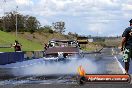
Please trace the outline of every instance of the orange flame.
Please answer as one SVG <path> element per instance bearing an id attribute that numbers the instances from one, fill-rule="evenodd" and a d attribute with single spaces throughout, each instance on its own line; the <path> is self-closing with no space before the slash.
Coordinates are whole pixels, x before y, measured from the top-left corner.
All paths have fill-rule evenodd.
<path id="1" fill-rule="evenodd" d="M 85 76 L 86 72 L 85 74 L 85 71 L 82 66 L 79 66 L 78 68 L 78 72 L 80 76 Z"/>

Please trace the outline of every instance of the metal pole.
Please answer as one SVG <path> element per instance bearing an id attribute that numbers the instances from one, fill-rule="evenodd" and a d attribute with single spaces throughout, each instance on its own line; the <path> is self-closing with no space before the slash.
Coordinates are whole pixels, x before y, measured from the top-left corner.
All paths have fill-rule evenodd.
<path id="1" fill-rule="evenodd" d="M 16 38 L 17 36 L 18 27 L 17 29 L 18 22 L 17 17 L 17 12 L 18 6 L 16 6 Z"/>
<path id="2" fill-rule="evenodd" d="M 3 23 L 3 27 L 5 31 L 5 10 L 6 0 L 4 0 L 4 14 Z"/>

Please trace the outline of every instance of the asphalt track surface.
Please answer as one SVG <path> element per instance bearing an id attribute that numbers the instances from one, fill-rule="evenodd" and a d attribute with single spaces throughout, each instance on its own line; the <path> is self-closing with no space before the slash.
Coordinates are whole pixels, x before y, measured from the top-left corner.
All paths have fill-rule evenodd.
<path id="1" fill-rule="evenodd" d="M 73 75 L 63 75 L 47 76 L 30 76 L 16 77 L 12 77 L 11 72 L 9 72 L 12 65 L 7 65 L 5 66 L 1 65 L 0 68 L 0 88 L 132 88 L 132 83 L 121 83 L 123 84 L 117 83 L 87 83 L 83 85 L 80 85 L 77 83 L 76 76 L 72 74 Z M 88 54 L 84 55 L 84 57 L 88 57 L 89 59 L 93 58 L 91 59 L 98 65 L 100 65 L 97 67 L 101 70 L 97 70 L 99 71 L 95 73 L 98 74 L 124 74 L 124 63 L 121 61 L 122 57 L 119 53 L 121 52 L 118 49 L 114 48 L 104 48 L 101 52 L 101 54 Z M 129 73 L 131 76 L 132 72 L 132 61 L 131 64 Z M 28 61 L 28 64 L 33 64 L 33 63 L 36 60 L 31 60 L 33 61 Z M 36 62 L 41 63 L 42 61 L 42 59 L 41 59 Z M 29 65 L 26 65 L 26 69 L 28 66 Z M 17 67 L 12 67 L 15 68 Z M 20 65 L 19 63 L 18 65 Z M 21 70 L 20 68 L 19 70 Z M 19 66 L 18 67 L 19 69 Z"/>

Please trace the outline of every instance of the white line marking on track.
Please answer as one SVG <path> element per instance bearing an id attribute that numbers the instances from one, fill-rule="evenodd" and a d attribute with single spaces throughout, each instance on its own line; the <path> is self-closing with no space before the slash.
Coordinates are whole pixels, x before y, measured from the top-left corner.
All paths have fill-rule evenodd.
<path id="1" fill-rule="evenodd" d="M 116 56 L 113 57 L 116 59 L 116 60 L 123 73 L 125 74 L 126 72 L 122 65 L 121 64 L 118 60 Z"/>

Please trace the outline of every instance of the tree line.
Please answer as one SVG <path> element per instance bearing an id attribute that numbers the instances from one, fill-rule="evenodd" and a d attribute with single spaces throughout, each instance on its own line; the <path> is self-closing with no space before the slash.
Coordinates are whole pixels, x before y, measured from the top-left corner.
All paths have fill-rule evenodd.
<path id="1" fill-rule="evenodd" d="M 61 33 L 65 32 L 65 23 L 63 22 L 56 22 L 52 24 L 52 26 L 49 25 L 41 26 L 40 22 L 38 21 L 36 17 L 31 16 L 27 15 L 23 15 L 19 13 L 17 13 L 15 11 L 11 12 L 10 12 L 5 15 L 6 16 L 0 17 L 0 30 L 7 32 L 15 32 L 16 30 L 16 16 L 17 18 L 17 26 L 18 32 L 29 32 L 34 33 L 32 32 L 43 30 L 50 33 L 57 32 Z"/>
<path id="2" fill-rule="evenodd" d="M 14 32 L 16 29 L 16 16 L 17 14 L 17 27 L 19 31 L 20 32 L 24 32 L 22 31 L 29 32 L 33 32 L 38 29 L 39 29 L 40 25 L 40 23 L 36 18 L 36 17 L 31 16 L 27 15 L 25 16 L 19 13 L 15 14 L 17 13 L 15 12 L 10 12 L 8 13 L 4 16 L 0 18 L 0 30 L 8 32 Z"/>

